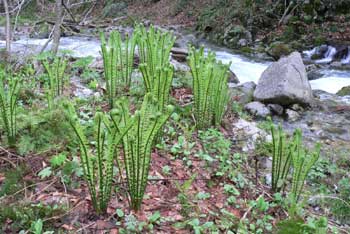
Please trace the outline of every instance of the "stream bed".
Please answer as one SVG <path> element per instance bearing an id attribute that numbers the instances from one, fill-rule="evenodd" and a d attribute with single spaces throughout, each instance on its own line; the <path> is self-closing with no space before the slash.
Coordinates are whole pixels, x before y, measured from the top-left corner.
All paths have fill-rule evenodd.
<path id="1" fill-rule="evenodd" d="M 231 69 L 236 75 L 241 83 L 252 81 L 257 83 L 262 73 L 269 65 L 271 61 L 255 60 L 219 47 L 212 48 L 216 53 L 218 59 L 225 63 L 231 62 Z M 322 90 L 332 94 L 334 94 L 342 88 L 350 85 L 350 70 L 339 70 L 327 68 L 320 68 L 318 72 L 321 74 L 321 78 L 315 80 L 311 80 L 310 83 L 313 89 Z M 62 37 L 60 43 L 60 49 L 71 51 L 72 55 L 77 58 L 91 56 L 95 58 L 101 56 L 100 51 L 100 42 L 97 38 L 79 37 L 73 37 Z M 13 42 L 12 45 L 12 51 L 21 56 L 38 53 L 48 40 L 46 39 L 41 39 L 23 38 Z M 5 48 L 5 41 L 0 41 L 0 48 Z M 46 49 L 50 49 L 52 43 L 49 43 Z"/>

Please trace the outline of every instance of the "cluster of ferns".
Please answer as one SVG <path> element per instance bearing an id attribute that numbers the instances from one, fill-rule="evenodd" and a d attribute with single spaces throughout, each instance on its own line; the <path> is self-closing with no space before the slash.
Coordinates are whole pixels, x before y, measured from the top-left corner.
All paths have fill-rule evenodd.
<path id="1" fill-rule="evenodd" d="M 92 146 L 83 126 L 80 122 L 74 107 L 70 102 L 66 101 L 62 103 L 66 118 L 74 132 L 79 143 L 81 159 L 84 177 L 87 182 L 94 208 L 99 213 L 105 213 L 111 197 L 113 185 L 113 180 L 116 176 L 113 169 L 116 163 L 118 170 L 118 180 L 127 182 L 129 206 L 134 210 L 140 210 L 147 183 L 151 159 L 151 153 L 155 142 L 162 133 L 163 127 L 174 110 L 173 106 L 169 105 L 169 100 L 174 71 L 174 67 L 170 64 L 170 54 L 176 38 L 170 33 L 157 30 L 152 26 L 147 30 L 142 26 L 137 26 L 130 38 L 127 34 L 123 41 L 119 32 L 111 32 L 108 41 L 101 33 L 101 47 L 104 65 L 104 75 L 106 82 L 107 94 L 110 111 L 106 113 L 97 112 L 94 119 L 94 145 Z M 188 60 L 193 79 L 192 84 L 193 97 L 194 101 L 193 108 L 197 129 L 204 129 L 211 126 L 218 126 L 221 122 L 226 110 L 229 99 L 228 78 L 230 64 L 223 64 L 217 61 L 214 53 L 190 47 Z M 308 152 L 302 145 L 301 129 L 296 130 L 291 140 L 287 138 L 281 127 L 276 128 L 271 124 L 272 144 L 272 191 L 279 192 L 284 188 L 289 172 L 293 167 L 291 194 L 296 202 L 299 198 L 307 175 L 319 156 L 320 146 L 319 143 L 313 152 Z M 9 147 L 14 147 L 16 143 L 17 128 L 16 119 L 18 100 L 21 84 L 18 78 L 0 72 L 0 103 L 1 119 L 6 133 Z M 51 109 L 54 101 L 63 94 L 67 61 L 64 57 L 56 57 L 43 62 L 49 81 L 46 88 L 49 109 Z M 140 109 L 131 114 L 129 110 L 129 101 L 125 98 L 118 98 L 118 87 L 131 87 L 135 55 L 137 50 L 140 60 L 139 69 L 142 75 L 144 87 L 146 92 Z"/>

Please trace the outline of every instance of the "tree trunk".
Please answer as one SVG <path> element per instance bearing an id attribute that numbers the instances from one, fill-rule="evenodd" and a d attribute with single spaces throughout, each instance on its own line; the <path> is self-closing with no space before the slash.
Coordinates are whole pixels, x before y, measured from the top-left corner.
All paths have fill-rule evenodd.
<path id="1" fill-rule="evenodd" d="M 10 18 L 9 9 L 8 5 L 7 0 L 3 0 L 4 10 L 5 8 L 6 22 L 6 61 L 8 61 L 10 60 L 11 46 L 11 27 Z"/>
<path id="2" fill-rule="evenodd" d="M 62 0 L 56 0 L 56 9 L 55 7 L 56 13 L 56 18 L 53 35 L 53 42 L 52 49 L 51 51 L 56 55 L 58 50 L 60 39 L 61 33 L 62 15 Z"/>

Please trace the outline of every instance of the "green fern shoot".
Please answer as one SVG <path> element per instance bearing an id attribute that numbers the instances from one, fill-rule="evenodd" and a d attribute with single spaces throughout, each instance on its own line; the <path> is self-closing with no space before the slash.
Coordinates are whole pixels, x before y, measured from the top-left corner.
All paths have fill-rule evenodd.
<path id="1" fill-rule="evenodd" d="M 138 48 L 141 64 L 147 64 L 147 74 L 149 75 L 156 74 L 159 69 L 164 67 L 168 67 L 170 57 L 170 53 L 176 39 L 172 33 L 168 32 L 163 32 L 160 30 L 156 30 L 152 25 L 148 30 L 142 25 L 136 28 L 137 31 L 139 31 L 140 35 L 138 42 Z"/>
<path id="2" fill-rule="evenodd" d="M 50 62 L 50 58 L 47 58 L 43 61 L 43 65 L 47 73 L 48 77 L 48 83 L 46 87 L 46 92 L 48 103 L 48 109 L 52 109 L 54 102 L 55 98 L 56 98 L 62 95 L 64 91 L 64 87 L 66 82 L 65 76 L 65 72 L 68 61 L 67 60 L 64 56 L 59 57 L 55 56 Z"/>
<path id="3" fill-rule="evenodd" d="M 220 124 L 223 116 L 224 115 L 229 98 L 228 85 L 227 83 L 228 79 L 228 71 L 230 64 L 225 65 L 216 61 L 215 53 L 209 51 L 205 57 L 203 46 L 199 51 L 192 47 L 189 54 L 189 64 L 192 72 L 193 80 L 194 108 L 194 113 L 198 130 L 199 129 L 203 129 L 212 125 L 216 126 Z"/>
<path id="4" fill-rule="evenodd" d="M 18 98 L 21 87 L 21 82 L 20 84 L 19 78 L 0 72 L 0 110 L 2 122 L 7 138 L 8 145 L 11 147 L 16 147 L 17 124 L 16 119 L 17 116 Z"/>
<path id="5" fill-rule="evenodd" d="M 130 119 L 135 119 L 132 127 L 123 138 L 123 145 L 124 153 L 122 158 L 118 159 L 119 170 L 125 172 L 126 180 L 127 182 L 131 208 L 136 211 L 140 209 L 147 183 L 151 158 L 151 154 L 154 140 L 158 132 L 165 123 L 173 111 L 173 107 L 169 106 L 162 112 L 158 111 L 158 106 L 152 94 L 146 94 L 142 106 L 140 110 L 135 112 L 133 116 L 130 115 L 128 102 L 125 100 L 117 102 L 117 111 L 122 114 L 121 122 L 114 121 L 116 128 L 125 127 L 125 124 L 130 122 Z"/>
<path id="6" fill-rule="evenodd" d="M 294 147 L 294 142 L 289 142 L 285 133 L 280 125 L 276 128 L 271 121 L 270 128 L 272 139 L 272 190 L 275 192 L 279 192 L 283 189 L 289 172 L 291 167 L 291 159 L 292 150 Z"/>
<path id="7" fill-rule="evenodd" d="M 97 213 L 101 214 L 106 212 L 107 206 L 111 196 L 111 192 L 113 175 L 113 163 L 114 159 L 118 153 L 118 145 L 121 141 L 123 137 L 132 125 L 132 119 L 122 127 L 115 128 L 111 120 L 120 118 L 121 117 L 111 115 L 109 119 L 105 114 L 99 112 L 96 113 L 94 121 L 95 133 L 95 148 L 91 147 L 89 141 L 85 135 L 84 130 L 80 123 L 77 115 L 72 104 L 68 103 L 64 103 L 65 109 L 65 115 L 77 137 L 80 147 L 81 161 L 85 178 L 87 182 L 93 205 Z"/>
<path id="8" fill-rule="evenodd" d="M 152 93 L 153 97 L 158 101 L 158 106 L 160 111 L 161 111 L 168 106 L 171 87 L 172 82 L 173 78 L 174 69 L 172 65 L 168 64 L 163 67 L 157 67 L 155 73 L 149 73 L 148 65 L 146 64 L 140 64 L 139 68 L 142 74 L 147 94 L 148 93 Z"/>
<path id="9" fill-rule="evenodd" d="M 314 150 L 310 152 L 306 149 L 304 147 L 302 143 L 302 131 L 298 128 L 294 133 L 294 137 L 295 147 L 292 153 L 293 174 L 292 185 L 292 197 L 296 203 L 298 201 L 302 192 L 306 178 L 311 169 L 318 160 L 320 154 L 321 144 L 317 143 Z"/>
<path id="10" fill-rule="evenodd" d="M 109 40 L 107 42 L 103 33 L 101 33 L 101 48 L 103 57 L 104 65 L 104 72 L 106 83 L 107 93 L 109 100 L 110 107 L 112 108 L 114 103 L 115 98 L 117 94 L 117 87 L 130 87 L 133 69 L 135 53 L 136 44 L 138 40 L 139 34 L 138 30 L 135 30 L 132 36 L 126 35 L 124 41 L 123 41 L 119 32 L 115 31 L 111 32 Z"/>

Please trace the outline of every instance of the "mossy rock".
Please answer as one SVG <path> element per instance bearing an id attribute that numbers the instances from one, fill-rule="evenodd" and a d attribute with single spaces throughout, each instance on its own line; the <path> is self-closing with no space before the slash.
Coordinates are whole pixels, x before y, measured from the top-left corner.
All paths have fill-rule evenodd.
<path id="1" fill-rule="evenodd" d="M 344 87 L 336 93 L 337 95 L 342 96 L 350 96 L 350 86 L 345 86 L 347 87 Z"/>
<path id="2" fill-rule="evenodd" d="M 289 45 L 285 44 L 281 42 L 275 42 L 270 45 L 271 46 L 267 49 L 267 53 L 276 60 L 280 59 L 281 57 L 289 55 L 292 51 L 292 50 Z"/>
<path id="3" fill-rule="evenodd" d="M 253 53 L 253 49 L 249 47 L 245 46 L 246 47 L 241 47 L 240 50 L 242 53 L 247 54 Z"/>
<path id="4" fill-rule="evenodd" d="M 121 1 L 122 2 L 108 4 L 104 7 L 103 12 L 103 17 L 116 17 L 124 15 L 126 13 L 127 5 L 125 2 Z"/>

